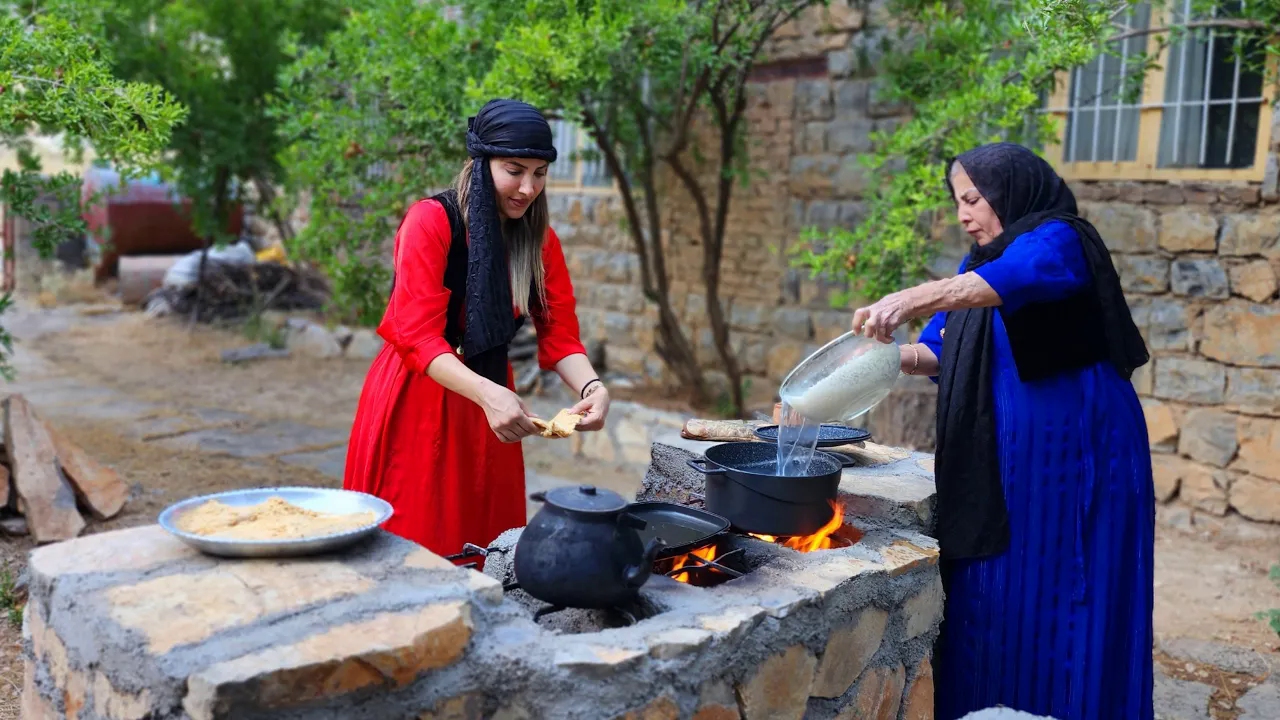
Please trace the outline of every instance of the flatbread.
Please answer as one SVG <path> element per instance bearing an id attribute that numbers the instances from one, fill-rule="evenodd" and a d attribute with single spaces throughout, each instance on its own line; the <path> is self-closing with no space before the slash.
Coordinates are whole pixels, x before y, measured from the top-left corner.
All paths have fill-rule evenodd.
<path id="1" fill-rule="evenodd" d="M 566 409 L 560 411 L 550 422 L 536 418 L 531 421 L 540 429 L 542 438 L 563 439 L 572 435 L 584 418 L 584 415 L 575 414 Z"/>

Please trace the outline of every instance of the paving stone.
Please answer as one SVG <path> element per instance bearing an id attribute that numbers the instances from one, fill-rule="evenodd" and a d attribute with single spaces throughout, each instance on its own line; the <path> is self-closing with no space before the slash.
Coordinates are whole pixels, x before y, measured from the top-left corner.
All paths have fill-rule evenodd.
<path id="1" fill-rule="evenodd" d="M 1157 664 L 1155 671 L 1155 681 L 1153 695 L 1156 720 L 1209 720 L 1210 716 L 1208 706 L 1213 690 L 1209 685 L 1169 678 Z"/>
<path id="2" fill-rule="evenodd" d="M 348 439 L 347 433 L 334 429 L 314 427 L 291 422 L 278 422 L 251 429 L 238 430 L 218 428 L 198 431 L 176 438 L 159 441 L 167 446 L 189 447 L 193 445 L 200 450 L 207 452 L 224 453 L 241 458 L 291 454 L 301 449 L 344 442 Z"/>
<path id="3" fill-rule="evenodd" d="M 1280 717 L 1280 686 L 1272 683 L 1266 683 L 1250 690 L 1235 703 L 1243 712 L 1241 716 L 1247 720 L 1274 720 Z"/>
<path id="4" fill-rule="evenodd" d="M 346 463 L 347 447 L 343 446 L 321 451 L 293 454 L 280 456 L 280 460 L 288 464 L 297 465 L 314 469 L 319 471 L 330 477 L 340 480 L 344 477 Z"/>
<path id="5" fill-rule="evenodd" d="M 1258 676 L 1268 675 L 1272 670 L 1271 662 L 1253 649 L 1206 640 L 1186 637 L 1169 638 L 1159 643 L 1160 649 L 1171 656 L 1199 664 L 1213 666 L 1228 672 Z M 1274 717 L 1280 718 L 1280 713 Z"/>

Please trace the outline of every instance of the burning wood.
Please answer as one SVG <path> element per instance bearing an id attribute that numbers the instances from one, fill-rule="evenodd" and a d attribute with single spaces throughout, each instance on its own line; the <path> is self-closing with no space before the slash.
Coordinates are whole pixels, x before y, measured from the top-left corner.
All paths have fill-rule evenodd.
<path id="1" fill-rule="evenodd" d="M 690 583 L 690 572 L 687 570 L 677 574 L 673 574 L 689 565 L 691 561 L 691 557 L 696 557 L 708 561 L 715 561 L 716 545 L 712 545 L 697 549 L 687 554 L 676 557 L 671 568 L 667 575 L 678 582 L 686 583 Z"/>

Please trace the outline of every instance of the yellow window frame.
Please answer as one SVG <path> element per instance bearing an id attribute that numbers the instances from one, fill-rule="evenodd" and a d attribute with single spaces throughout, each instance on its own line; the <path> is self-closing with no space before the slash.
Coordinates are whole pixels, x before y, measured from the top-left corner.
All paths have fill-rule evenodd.
<path id="1" fill-rule="evenodd" d="M 608 185 L 593 185 L 584 183 L 586 162 L 579 157 L 574 157 L 582 150 L 592 150 L 595 146 L 591 141 L 588 133 L 576 125 L 572 125 L 574 142 L 572 148 L 557 148 L 559 152 L 557 163 L 573 163 L 572 179 L 566 179 L 553 176 L 548 176 L 547 187 L 558 192 L 566 192 L 589 195 L 612 195 L 618 192 L 616 179 L 612 178 Z M 558 120 L 564 124 L 569 121 Z"/>
<path id="2" fill-rule="evenodd" d="M 1070 71 L 1060 72 L 1055 79 L 1055 89 L 1048 101 L 1049 113 L 1056 125 L 1057 141 L 1045 144 L 1044 155 L 1064 178 L 1076 180 L 1223 182 L 1262 182 L 1271 141 L 1269 137 L 1276 100 L 1275 82 L 1264 82 L 1255 155 L 1252 166 L 1247 168 L 1161 168 L 1157 165 L 1162 117 L 1166 109 L 1163 105 L 1166 73 L 1171 45 L 1165 45 L 1158 58 L 1158 66 L 1147 73 L 1144 79 L 1139 110 L 1138 144 L 1135 161 L 1105 162 L 1065 162 L 1063 158 L 1067 118 L 1070 112 Z M 1167 7 L 1152 7 L 1149 25 L 1154 28 L 1167 27 L 1171 14 Z M 1276 58 L 1269 59 L 1268 75 L 1273 76 L 1277 69 Z"/>

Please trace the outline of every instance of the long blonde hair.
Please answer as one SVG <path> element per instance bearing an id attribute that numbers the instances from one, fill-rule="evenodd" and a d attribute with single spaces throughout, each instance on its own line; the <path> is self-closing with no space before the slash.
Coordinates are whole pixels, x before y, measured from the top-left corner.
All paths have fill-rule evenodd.
<path id="1" fill-rule="evenodd" d="M 508 254 L 512 298 L 516 308 L 524 315 L 529 315 L 530 297 L 536 297 L 538 305 L 545 305 L 544 265 L 542 255 L 543 244 L 549 225 L 549 212 L 545 189 L 533 201 L 520 219 L 512 220 L 499 216 L 502 233 Z M 474 159 L 467 158 L 455 180 L 455 189 L 465 225 L 470 228 L 470 221 L 467 210 Z"/>

